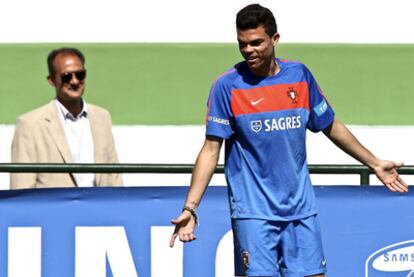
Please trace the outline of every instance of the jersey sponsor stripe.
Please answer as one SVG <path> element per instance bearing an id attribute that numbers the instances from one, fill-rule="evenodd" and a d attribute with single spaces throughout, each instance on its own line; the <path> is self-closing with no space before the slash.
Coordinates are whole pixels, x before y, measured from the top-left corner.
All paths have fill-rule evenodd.
<path id="1" fill-rule="evenodd" d="M 280 84 L 255 88 L 249 89 L 236 89 L 232 90 L 232 96 L 231 105 L 234 116 L 236 117 L 240 115 L 285 110 L 303 108 L 309 110 L 309 99 L 308 86 L 306 82 L 297 82 L 299 83 L 285 84 Z"/>

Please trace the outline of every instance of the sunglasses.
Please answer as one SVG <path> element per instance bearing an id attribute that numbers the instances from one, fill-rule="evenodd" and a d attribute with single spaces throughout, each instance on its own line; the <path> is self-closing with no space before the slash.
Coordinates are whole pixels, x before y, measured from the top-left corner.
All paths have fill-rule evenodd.
<path id="1" fill-rule="evenodd" d="M 76 79 L 80 81 L 81 83 L 86 77 L 86 70 L 78 70 L 80 71 L 70 72 L 65 72 L 61 74 L 61 79 L 62 83 L 70 83 L 70 82 L 75 74 Z"/>

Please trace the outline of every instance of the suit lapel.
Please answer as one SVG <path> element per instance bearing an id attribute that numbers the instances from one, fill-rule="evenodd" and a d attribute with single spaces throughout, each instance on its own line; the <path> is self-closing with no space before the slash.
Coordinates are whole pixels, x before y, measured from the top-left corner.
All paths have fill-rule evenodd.
<path id="1" fill-rule="evenodd" d="M 63 127 L 60 120 L 57 109 L 55 101 L 52 101 L 47 107 L 45 115 L 46 126 L 48 130 L 50 135 L 53 139 L 65 163 L 72 163 L 72 157 L 66 138 Z"/>
<path id="2" fill-rule="evenodd" d="M 99 121 L 99 119 L 93 106 L 89 104 L 88 105 L 88 118 L 91 130 L 94 147 L 94 153 L 95 163 L 102 163 L 103 161 L 103 156 L 101 152 L 101 147 L 97 147 L 103 145 L 102 140 L 104 139 L 101 132 L 101 128 L 98 126 L 103 123 Z M 100 182 L 101 174 L 95 174 L 95 178 L 96 184 L 100 184 Z"/>

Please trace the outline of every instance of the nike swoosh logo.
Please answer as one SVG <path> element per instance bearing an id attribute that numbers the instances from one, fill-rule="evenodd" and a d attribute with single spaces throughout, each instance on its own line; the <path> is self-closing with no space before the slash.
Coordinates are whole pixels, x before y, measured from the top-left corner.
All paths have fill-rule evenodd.
<path id="1" fill-rule="evenodd" d="M 253 106 L 257 105 L 258 104 L 264 100 L 264 98 L 261 98 L 255 101 L 252 100 L 250 101 Z"/>

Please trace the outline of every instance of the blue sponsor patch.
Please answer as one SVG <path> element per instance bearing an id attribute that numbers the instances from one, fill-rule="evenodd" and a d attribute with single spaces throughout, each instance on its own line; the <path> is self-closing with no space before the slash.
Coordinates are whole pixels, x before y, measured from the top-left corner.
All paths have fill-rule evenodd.
<path id="1" fill-rule="evenodd" d="M 377 276 L 413 276 L 414 270 L 414 240 L 409 240 L 390 245 L 379 250 L 375 252 L 369 256 L 366 262 L 366 277 Z"/>
<path id="2" fill-rule="evenodd" d="M 212 116 L 209 116 L 208 119 L 208 121 L 217 123 L 225 125 L 230 125 L 230 124 L 229 120 L 216 117 Z"/>
<path id="3" fill-rule="evenodd" d="M 320 102 L 317 106 L 316 105 L 313 109 L 315 113 L 319 116 L 320 116 L 326 112 L 328 108 L 328 105 L 325 99 L 323 99 L 321 103 Z"/>

